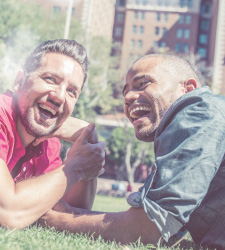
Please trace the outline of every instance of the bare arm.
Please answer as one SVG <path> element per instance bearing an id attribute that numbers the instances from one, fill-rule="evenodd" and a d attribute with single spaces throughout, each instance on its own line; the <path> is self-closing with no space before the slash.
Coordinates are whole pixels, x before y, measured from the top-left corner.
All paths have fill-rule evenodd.
<path id="1" fill-rule="evenodd" d="M 73 117 L 69 117 L 64 122 L 58 129 L 51 134 L 47 136 L 39 138 L 36 139 L 33 144 L 35 146 L 39 144 L 41 142 L 51 137 L 56 137 L 63 140 L 70 142 L 75 142 L 85 128 L 88 124 L 88 123 L 84 121 Z M 95 130 L 89 140 L 90 143 L 95 143 L 99 140 L 98 139 L 97 131 Z"/>
<path id="2" fill-rule="evenodd" d="M 66 230 L 72 233 L 93 234 L 96 238 L 100 235 L 105 240 L 114 240 L 123 244 L 128 244 L 137 241 L 141 236 L 141 242 L 144 244 L 152 244 L 156 245 L 161 237 L 161 235 L 159 231 L 154 223 L 150 221 L 145 213 L 143 208 L 131 208 L 127 211 L 114 213 L 103 213 L 79 209 L 74 208 L 73 210 L 74 214 L 68 213 L 57 212 L 52 210 L 47 213 L 42 217 L 41 221 L 42 225 L 54 226 L 61 231 Z"/>
<path id="3" fill-rule="evenodd" d="M 97 178 L 94 178 L 94 179 L 87 181 L 76 183 L 75 183 L 69 191 L 64 195 L 63 199 L 72 206 L 81 208 L 90 209 L 91 209 L 93 204 L 97 186 Z M 88 125 L 88 123 L 82 120 L 73 117 L 69 117 L 60 127 L 58 130 L 54 132 L 54 136 L 58 137 L 59 138 L 70 142 L 74 142 L 79 136 L 82 132 L 84 128 Z M 98 141 L 98 137 L 96 129 L 89 140 L 90 143 L 97 143 Z"/>
<path id="4" fill-rule="evenodd" d="M 97 176 L 104 163 L 103 146 L 105 145 L 100 142 L 95 144 L 89 144 L 88 139 L 95 128 L 93 124 L 83 131 L 81 135 L 72 146 L 67 159 L 61 167 L 49 173 L 43 175 L 39 177 L 23 181 L 16 184 L 14 183 L 6 165 L 4 161 L 0 159 L 0 224 L 12 228 L 23 228 L 37 220 L 42 215 L 47 211 L 52 208 L 55 203 L 76 183 L 83 181 L 87 181 Z"/>
<path id="5" fill-rule="evenodd" d="M 74 184 L 70 190 L 64 195 L 63 200 L 73 207 L 76 207 L 86 209 L 92 209 L 93 204 L 96 192 L 97 184 L 97 178 L 94 178 L 88 181 L 85 181 Z"/>

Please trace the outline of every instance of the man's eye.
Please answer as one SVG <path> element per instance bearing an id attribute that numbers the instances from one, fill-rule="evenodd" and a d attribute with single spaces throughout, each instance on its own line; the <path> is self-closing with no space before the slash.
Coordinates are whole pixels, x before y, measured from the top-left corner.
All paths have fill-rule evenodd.
<path id="1" fill-rule="evenodd" d="M 75 90 L 73 89 L 68 89 L 67 92 L 68 92 L 70 96 L 75 97 L 77 97 L 77 94 Z"/>
<path id="2" fill-rule="evenodd" d="M 51 83 L 56 83 L 56 82 L 55 78 L 51 77 L 45 77 L 43 78 L 46 82 Z"/>
<path id="3" fill-rule="evenodd" d="M 145 85 L 149 83 L 149 81 L 145 81 L 140 83 L 140 87 L 144 87 Z"/>

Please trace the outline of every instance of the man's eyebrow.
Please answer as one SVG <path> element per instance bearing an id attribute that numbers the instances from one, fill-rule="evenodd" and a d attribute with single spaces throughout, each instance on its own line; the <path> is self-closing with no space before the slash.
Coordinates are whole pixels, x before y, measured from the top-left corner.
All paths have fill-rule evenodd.
<path id="1" fill-rule="evenodd" d="M 44 71 L 46 72 L 41 72 L 40 74 L 41 76 L 52 75 L 52 76 L 57 78 L 61 80 L 64 78 L 60 77 L 60 76 L 57 72 L 49 71 Z"/>
<path id="2" fill-rule="evenodd" d="M 146 74 L 145 74 L 138 76 L 134 77 L 133 82 L 135 82 L 139 80 L 144 78 L 153 79 L 150 75 Z"/>
<path id="3" fill-rule="evenodd" d="M 57 72 L 51 71 L 48 71 L 44 72 L 40 75 L 44 76 L 49 74 L 57 78 L 61 81 L 63 80 L 63 76 L 62 78 Z M 80 92 L 81 92 L 81 91 L 83 87 L 83 84 L 81 88 L 80 88 L 78 84 L 73 82 L 70 82 L 71 86 Z"/>

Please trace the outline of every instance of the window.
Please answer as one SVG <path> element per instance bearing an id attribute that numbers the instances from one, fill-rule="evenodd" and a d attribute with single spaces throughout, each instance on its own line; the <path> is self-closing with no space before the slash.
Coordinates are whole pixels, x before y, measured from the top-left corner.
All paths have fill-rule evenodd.
<path id="1" fill-rule="evenodd" d="M 193 0 L 188 0 L 187 3 L 188 8 L 192 8 L 193 6 Z"/>
<path id="2" fill-rule="evenodd" d="M 180 0 L 180 7 L 184 7 L 185 3 L 184 5 L 184 0 Z"/>
<path id="3" fill-rule="evenodd" d="M 156 40 L 153 45 L 153 48 L 157 48 L 158 46 L 158 42 Z"/>
<path id="4" fill-rule="evenodd" d="M 143 34 L 144 32 L 144 26 L 140 26 L 140 34 Z"/>
<path id="5" fill-rule="evenodd" d="M 118 23 L 123 23 L 124 21 L 124 14 L 122 13 L 117 13 L 116 20 Z"/>
<path id="6" fill-rule="evenodd" d="M 184 20 L 184 16 L 185 15 L 181 14 L 179 16 L 179 22 L 178 20 L 179 24 L 182 24 Z"/>
<path id="7" fill-rule="evenodd" d="M 133 33 L 136 34 L 137 32 L 137 26 L 135 25 L 133 25 L 132 28 Z"/>
<path id="8" fill-rule="evenodd" d="M 155 27 L 155 35 L 159 35 L 159 27 Z"/>
<path id="9" fill-rule="evenodd" d="M 208 36 L 205 34 L 200 34 L 199 39 L 199 43 L 202 44 L 207 44 L 208 40 Z"/>
<path id="10" fill-rule="evenodd" d="M 54 15 L 55 14 L 59 14 L 61 11 L 61 7 L 57 6 L 53 6 Z"/>
<path id="11" fill-rule="evenodd" d="M 157 13 L 156 19 L 158 20 L 156 21 L 160 21 L 161 17 L 160 13 Z"/>
<path id="12" fill-rule="evenodd" d="M 142 40 L 138 40 L 138 47 L 141 48 L 143 47 L 143 43 Z"/>
<path id="13" fill-rule="evenodd" d="M 205 31 L 209 30 L 209 26 L 210 24 L 209 20 L 201 20 L 200 26 L 202 31 L 203 30 Z"/>
<path id="14" fill-rule="evenodd" d="M 72 11 L 72 16 L 74 16 L 75 12 L 75 8 L 73 6 Z"/>
<path id="15" fill-rule="evenodd" d="M 160 47 L 165 48 L 166 47 L 166 43 L 165 42 L 161 42 L 161 43 Z"/>
<path id="16" fill-rule="evenodd" d="M 134 11 L 134 19 L 138 19 L 138 11 Z"/>
<path id="17" fill-rule="evenodd" d="M 188 44 L 183 44 L 183 51 L 184 53 L 188 52 Z"/>
<path id="18" fill-rule="evenodd" d="M 168 13 L 164 13 L 164 21 L 168 21 Z"/>
<path id="19" fill-rule="evenodd" d="M 145 12 L 143 10 L 141 13 L 141 19 L 144 20 L 145 18 Z"/>
<path id="20" fill-rule="evenodd" d="M 117 0 L 116 5 L 119 6 L 125 6 L 125 0 Z"/>
<path id="21" fill-rule="evenodd" d="M 201 56 L 199 57 L 206 58 L 207 56 L 207 52 L 206 48 L 199 47 L 198 50 L 198 54 Z"/>
<path id="22" fill-rule="evenodd" d="M 183 34 L 183 30 L 181 29 L 177 29 L 177 35 L 176 33 L 177 38 L 182 38 Z"/>
<path id="23" fill-rule="evenodd" d="M 122 34 L 122 28 L 120 27 L 116 27 L 115 30 L 115 36 L 121 36 Z"/>
<path id="24" fill-rule="evenodd" d="M 211 5 L 208 3 L 204 3 L 206 4 L 202 4 L 201 9 L 201 14 L 209 14 L 211 10 Z"/>
<path id="25" fill-rule="evenodd" d="M 185 18 L 185 22 L 186 24 L 190 24 L 191 22 L 191 15 L 186 15 Z"/>
<path id="26" fill-rule="evenodd" d="M 135 40 L 132 39 L 131 42 L 131 47 L 134 48 L 135 46 Z"/>
<path id="27" fill-rule="evenodd" d="M 167 32 L 167 28 L 163 28 L 163 36 L 165 36 Z"/>
<path id="28" fill-rule="evenodd" d="M 137 5 L 140 4 L 140 0 L 136 0 L 136 3 Z"/>
<path id="29" fill-rule="evenodd" d="M 175 46 L 175 50 L 176 52 L 180 52 L 180 43 L 176 43 Z"/>
<path id="30" fill-rule="evenodd" d="M 146 5 L 148 2 L 148 0 L 143 0 L 143 5 Z"/>
<path id="31" fill-rule="evenodd" d="M 184 38 L 187 39 L 190 37 L 190 30 L 189 29 L 185 29 L 184 32 Z"/>

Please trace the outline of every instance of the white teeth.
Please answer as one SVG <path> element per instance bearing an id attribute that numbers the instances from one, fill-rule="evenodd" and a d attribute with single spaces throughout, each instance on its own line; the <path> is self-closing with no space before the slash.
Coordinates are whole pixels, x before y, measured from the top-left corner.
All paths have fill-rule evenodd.
<path id="1" fill-rule="evenodd" d="M 46 110 L 52 113 L 53 116 L 56 115 L 57 111 L 56 111 L 50 107 L 44 104 L 39 104 L 39 105 L 41 108 Z"/>
<path id="2" fill-rule="evenodd" d="M 140 110 L 148 111 L 152 110 L 148 107 L 143 106 L 141 107 L 137 107 L 131 110 L 130 113 L 130 117 L 135 119 L 139 117 L 140 116 L 136 116 L 134 113 L 134 112 Z"/>

